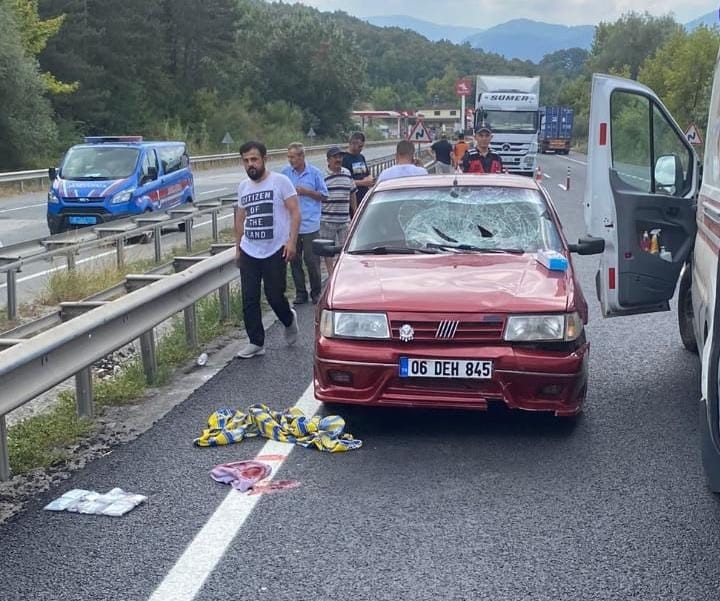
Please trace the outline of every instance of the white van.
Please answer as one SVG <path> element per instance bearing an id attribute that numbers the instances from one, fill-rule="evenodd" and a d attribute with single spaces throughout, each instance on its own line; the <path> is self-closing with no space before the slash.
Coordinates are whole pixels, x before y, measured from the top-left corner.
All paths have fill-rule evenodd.
<path id="1" fill-rule="evenodd" d="M 585 220 L 588 234 L 606 240 L 596 279 L 597 291 L 605 317 L 667 310 L 679 280 L 679 325 L 684 346 L 700 354 L 702 366 L 700 417 L 703 464 L 711 491 L 720 492 L 720 425 L 718 364 L 720 359 L 720 303 L 716 303 L 720 243 L 720 69 L 716 64 L 703 169 L 683 132 L 652 90 L 634 81 L 606 75 L 593 75 L 589 132 L 587 181 L 585 195 Z"/>

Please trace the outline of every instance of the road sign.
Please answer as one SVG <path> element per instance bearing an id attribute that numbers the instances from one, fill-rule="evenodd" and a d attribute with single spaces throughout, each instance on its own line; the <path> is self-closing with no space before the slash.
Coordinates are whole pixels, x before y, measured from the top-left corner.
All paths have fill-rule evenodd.
<path id="1" fill-rule="evenodd" d="M 686 129 L 685 135 L 688 141 L 693 145 L 702 145 L 703 142 L 698 129 L 694 123 L 691 123 L 687 130 Z"/>
<path id="2" fill-rule="evenodd" d="M 317 135 L 316 134 L 313 128 L 311 126 L 308 132 L 307 131 L 307 136 L 311 138 L 313 138 Z"/>
<path id="3" fill-rule="evenodd" d="M 226 132 L 221 142 L 222 144 L 226 144 L 229 145 L 234 144 L 234 141 L 229 132 Z"/>
<path id="4" fill-rule="evenodd" d="M 455 84 L 455 91 L 456 95 L 465 97 L 466 96 L 470 96 L 472 93 L 472 81 L 465 79 L 458 79 Z"/>
<path id="5" fill-rule="evenodd" d="M 411 129 L 408 135 L 408 140 L 419 143 L 426 142 L 432 142 L 428 131 L 422 119 L 418 119 Z"/>

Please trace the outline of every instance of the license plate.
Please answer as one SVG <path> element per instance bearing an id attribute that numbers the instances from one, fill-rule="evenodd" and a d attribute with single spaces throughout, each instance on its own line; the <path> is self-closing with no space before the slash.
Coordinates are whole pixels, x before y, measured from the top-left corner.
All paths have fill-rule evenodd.
<path id="1" fill-rule="evenodd" d="M 490 379 L 492 375 L 492 360 L 448 360 L 401 357 L 399 364 L 399 377 L 456 378 Z"/>
<path id="2" fill-rule="evenodd" d="M 95 224 L 97 223 L 97 217 L 93 216 L 70 216 L 68 220 L 70 224 L 76 225 Z"/>

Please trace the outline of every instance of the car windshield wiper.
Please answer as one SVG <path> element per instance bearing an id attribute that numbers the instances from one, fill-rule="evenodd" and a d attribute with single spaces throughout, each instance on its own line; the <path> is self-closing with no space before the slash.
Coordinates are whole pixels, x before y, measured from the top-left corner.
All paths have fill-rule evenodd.
<path id="1" fill-rule="evenodd" d="M 348 254 L 414 254 L 418 253 L 429 254 L 437 254 L 438 251 L 433 248 L 424 248 L 395 246 L 384 246 L 382 245 L 369 248 L 353 250 L 354 251 L 348 251 Z"/>
<path id="2" fill-rule="evenodd" d="M 441 244 L 429 242 L 425 245 L 430 249 L 451 250 L 457 250 L 471 252 L 487 253 L 506 254 L 524 254 L 524 249 L 508 248 L 485 248 L 467 244 Z"/>

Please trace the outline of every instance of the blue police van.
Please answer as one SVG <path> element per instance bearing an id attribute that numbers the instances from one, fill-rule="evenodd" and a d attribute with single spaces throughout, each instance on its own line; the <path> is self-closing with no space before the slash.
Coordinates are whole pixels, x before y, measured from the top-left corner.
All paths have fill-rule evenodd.
<path id="1" fill-rule="evenodd" d="M 138 136 L 85 137 L 85 143 L 73 146 L 65 154 L 59 168 L 49 168 L 51 185 L 48 195 L 47 220 L 51 235 L 75 228 L 94 225 L 121 218 L 153 211 L 163 211 L 181 204 L 192 202 L 194 197 L 194 182 L 185 142 L 149 142 Z"/>

